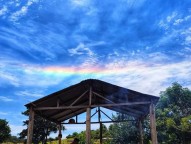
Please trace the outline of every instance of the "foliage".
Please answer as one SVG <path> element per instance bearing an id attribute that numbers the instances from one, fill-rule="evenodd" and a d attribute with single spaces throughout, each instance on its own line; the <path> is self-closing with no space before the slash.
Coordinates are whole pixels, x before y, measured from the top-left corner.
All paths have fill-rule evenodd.
<path id="1" fill-rule="evenodd" d="M 0 119 L 0 143 L 4 142 L 6 140 L 10 137 L 10 133 L 11 131 L 7 121 L 3 119 Z"/>
<path id="2" fill-rule="evenodd" d="M 191 140 L 191 92 L 188 88 L 183 88 L 180 84 L 176 83 L 173 83 L 171 87 L 167 88 L 164 92 L 161 92 L 160 100 L 159 101 L 156 107 L 157 128 L 158 132 L 158 141 L 161 143 L 169 144 L 173 143 L 180 144 L 186 144 L 186 142 L 190 142 Z"/>
<path id="3" fill-rule="evenodd" d="M 80 140 L 79 144 L 85 144 L 86 142 L 85 143 L 86 139 L 86 131 L 83 131 L 79 133 L 75 132 L 71 135 L 69 135 L 65 138 L 69 139 L 73 138 L 72 139 L 76 137 L 77 138 Z M 91 143 L 99 143 L 100 133 L 100 129 L 96 129 L 98 130 L 91 130 Z M 110 136 L 109 132 L 107 128 L 103 123 L 102 125 L 102 137 L 105 138 L 110 138 Z M 108 140 L 106 140 L 102 143 L 104 144 L 108 144 L 110 143 L 110 139 Z"/>
<path id="4" fill-rule="evenodd" d="M 115 120 L 128 120 L 130 121 L 115 123 L 111 125 L 110 124 L 109 131 L 112 137 L 113 138 L 111 143 L 114 144 L 128 144 L 126 143 L 131 144 L 138 143 L 139 141 L 139 132 L 137 124 L 137 122 L 132 120 L 134 119 L 130 117 L 129 116 L 118 113 L 117 114 L 116 116 L 113 116 Z"/>
<path id="5" fill-rule="evenodd" d="M 33 140 L 32 140 L 34 144 L 36 144 L 40 142 L 42 142 L 44 144 L 47 142 L 47 138 L 50 134 L 52 132 L 56 133 L 57 131 L 57 126 L 56 124 L 45 119 L 37 115 L 36 114 L 34 118 L 33 135 Z M 23 129 L 21 133 L 19 133 L 20 138 L 24 139 L 25 137 L 26 139 L 27 133 L 27 129 Z M 29 111 L 28 110 L 22 113 L 23 114 L 27 116 L 29 115 Z M 24 121 L 23 120 L 23 125 L 28 125 L 28 120 Z M 65 129 L 63 126 L 63 130 Z"/>
<path id="6" fill-rule="evenodd" d="M 24 141 L 24 139 L 21 139 L 15 136 L 10 136 L 7 140 L 7 142 L 16 144 L 19 143 L 23 143 Z"/>

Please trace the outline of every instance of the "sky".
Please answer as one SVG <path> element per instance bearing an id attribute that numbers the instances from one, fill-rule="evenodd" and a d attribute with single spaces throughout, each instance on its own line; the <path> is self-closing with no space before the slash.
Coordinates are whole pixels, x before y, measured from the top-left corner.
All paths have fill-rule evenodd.
<path id="1" fill-rule="evenodd" d="M 0 119 L 7 119 L 12 130 L 11 135 L 17 135 L 24 127 L 22 122 L 28 118 L 20 114 L 27 109 L 24 105 L 52 93 L 89 78 L 98 79 L 123 87 L 144 93 L 157 96 L 174 82 L 178 82 L 184 87 L 191 89 L 191 0 L 128 0 L 93 0 L 0 0 Z M 67 127 L 64 136 L 71 133 L 77 129 L 82 130 L 82 126 L 71 126 Z"/>

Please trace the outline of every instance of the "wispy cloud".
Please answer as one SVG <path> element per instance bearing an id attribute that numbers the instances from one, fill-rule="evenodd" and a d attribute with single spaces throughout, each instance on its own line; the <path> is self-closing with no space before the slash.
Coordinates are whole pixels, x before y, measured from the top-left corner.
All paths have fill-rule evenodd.
<path id="1" fill-rule="evenodd" d="M 9 115 L 7 114 L 9 113 L 5 112 L 0 111 L 0 115 Z"/>
<path id="2" fill-rule="evenodd" d="M 94 54 L 93 53 L 90 49 L 90 48 L 85 45 L 86 44 L 81 43 L 75 48 L 68 49 L 69 54 L 72 55 L 79 55 L 86 54 L 90 56 Z"/>
<path id="3" fill-rule="evenodd" d="M 185 17 L 174 20 L 173 26 L 174 25 L 179 25 L 184 22 L 188 22 L 191 18 L 191 15 L 187 15 L 189 16 L 185 16 Z"/>
<path id="4" fill-rule="evenodd" d="M 9 82 L 7 83 L 9 83 L 17 87 L 17 86 L 21 85 L 19 84 L 19 80 L 17 76 L 12 74 L 8 72 L 6 72 L 0 71 L 0 77 L 1 83 L 0 81 L 1 84 Z"/>
<path id="5" fill-rule="evenodd" d="M 170 21 L 174 20 L 177 15 L 177 12 L 173 12 L 170 16 L 167 16 L 166 21 L 168 22 L 172 22 Z"/>
<path id="6" fill-rule="evenodd" d="M 117 69 L 120 69 L 124 72 L 120 74 L 117 72 L 115 75 L 105 76 L 101 78 L 105 80 L 112 83 L 117 84 L 124 87 L 139 91 L 145 93 L 156 95 L 159 95 L 159 92 L 163 90 L 168 87 L 171 83 L 176 81 L 181 83 L 184 84 L 184 80 L 188 80 L 191 75 L 191 69 L 189 68 L 191 64 L 189 60 L 188 61 L 178 62 L 179 63 L 157 64 L 148 64 L 142 61 L 136 62 L 128 62 L 125 66 L 125 62 L 113 63 L 108 64 L 109 67 Z M 122 67 L 119 63 L 123 63 Z"/>
<path id="7" fill-rule="evenodd" d="M 0 96 L 0 101 L 7 102 L 13 101 L 13 99 L 3 96 Z"/>
<path id="8" fill-rule="evenodd" d="M 21 9 L 15 12 L 10 16 L 10 20 L 12 21 L 16 21 L 21 17 L 27 14 L 29 7 L 35 3 L 36 3 L 40 0 L 28 0 L 25 6 L 22 6 Z"/>
<path id="9" fill-rule="evenodd" d="M 94 53 L 92 49 L 97 46 L 107 45 L 106 44 L 104 41 L 97 41 L 99 42 L 86 43 L 88 44 L 81 43 L 75 48 L 68 49 L 69 54 L 72 56 L 77 55 L 81 55 L 85 56 L 82 61 L 83 61 L 80 67 L 90 67 L 94 65 L 98 62 L 98 57 L 96 53 L 95 52 Z"/>
<path id="10" fill-rule="evenodd" d="M 1 16 L 5 15 L 7 11 L 8 11 L 7 6 L 3 6 L 2 10 L 1 8 L 0 11 L 0 16 Z"/>
<path id="11" fill-rule="evenodd" d="M 0 84 L 5 85 L 5 84 L 12 85 L 16 87 L 20 87 L 22 85 L 23 87 L 27 86 L 32 87 L 44 87 L 44 88 L 49 86 L 56 85 L 63 81 L 66 76 L 58 77 L 57 77 L 53 75 L 52 76 L 41 73 L 38 73 L 38 69 L 40 68 L 40 65 L 36 65 L 19 62 L 12 63 L 12 60 L 8 61 L 2 61 L 2 63 L 0 65 L 1 69 L 0 70 Z M 55 80 L 52 80 L 53 79 Z"/>
<path id="12" fill-rule="evenodd" d="M 73 6 L 77 7 L 81 7 L 86 6 L 89 4 L 89 0 L 70 0 L 73 5 Z"/>
<path id="13" fill-rule="evenodd" d="M 26 129 L 26 126 L 14 125 L 10 125 L 11 131 L 11 135 L 17 136 L 23 129 Z"/>
<path id="14" fill-rule="evenodd" d="M 91 50 L 92 48 L 97 46 L 106 45 L 106 42 L 102 41 L 97 41 L 99 42 L 94 42 L 85 44 L 83 43 L 79 43 L 76 48 L 74 48 L 68 49 L 68 51 L 71 56 L 76 55 L 86 55 L 90 56 L 95 55 L 93 51 Z"/>
<path id="15" fill-rule="evenodd" d="M 37 91 L 39 92 L 30 91 L 26 90 L 24 91 L 20 91 L 15 93 L 16 95 L 21 96 L 33 97 L 38 98 L 42 97 L 46 94 L 42 94 L 44 93 Z"/>

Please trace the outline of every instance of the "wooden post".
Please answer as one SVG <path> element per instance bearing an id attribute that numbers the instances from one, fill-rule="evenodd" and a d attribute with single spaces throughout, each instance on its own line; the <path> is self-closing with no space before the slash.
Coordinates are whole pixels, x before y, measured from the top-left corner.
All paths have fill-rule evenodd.
<path id="1" fill-rule="evenodd" d="M 89 107 L 87 108 L 86 115 L 86 144 L 91 144 L 91 110 L 90 106 L 91 108 L 92 94 L 92 87 L 90 87 L 89 98 Z"/>
<path id="2" fill-rule="evenodd" d="M 157 137 L 156 125 L 155 112 L 154 104 L 152 102 L 150 105 L 150 122 L 151 132 L 151 136 L 152 144 L 158 144 Z"/>
<path id="3" fill-rule="evenodd" d="M 91 120 L 91 109 L 89 108 L 87 108 L 86 119 L 86 144 L 90 144 L 91 142 L 91 125 L 90 122 L 91 124 L 90 118 Z"/>
<path id="4" fill-rule="evenodd" d="M 102 123 L 100 121 L 100 144 L 102 144 L 103 140 L 102 142 L 102 130 L 103 132 L 102 127 Z"/>
<path id="5" fill-rule="evenodd" d="M 143 121 L 139 120 L 139 125 L 140 137 L 140 144 L 143 144 L 143 139 L 144 141 L 143 134 L 142 122 Z"/>
<path id="6" fill-rule="evenodd" d="M 62 130 L 61 125 L 60 123 L 58 126 L 59 130 L 58 139 L 59 144 L 61 144 L 62 137 L 61 128 Z"/>
<path id="7" fill-rule="evenodd" d="M 34 118 L 34 112 L 32 107 L 30 107 L 29 112 L 29 120 L 28 127 L 27 140 L 27 144 L 32 144 L 33 132 Z"/>
<path id="8" fill-rule="evenodd" d="M 102 144 L 102 129 L 101 116 L 100 107 L 98 107 L 98 119 L 100 126 L 100 144 Z"/>

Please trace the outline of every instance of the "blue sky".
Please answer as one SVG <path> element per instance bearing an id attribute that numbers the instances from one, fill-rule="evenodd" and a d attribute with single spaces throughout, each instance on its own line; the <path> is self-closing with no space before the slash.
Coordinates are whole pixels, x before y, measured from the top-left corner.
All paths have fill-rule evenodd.
<path id="1" fill-rule="evenodd" d="M 164 0 L 166 1 L 157 0 L 91 0 L 0 0 L 0 118 L 8 120 L 12 130 L 12 134 L 15 135 L 23 129 L 22 122 L 26 117 L 22 116 L 21 112 L 25 111 L 25 104 L 88 78 L 100 79 L 126 88 L 149 94 L 158 96 L 160 92 L 164 90 L 174 82 L 178 82 L 185 87 L 191 88 L 191 0 Z M 70 126 L 64 135 L 73 132 L 77 128 Z M 81 130 L 81 126 L 77 127 Z"/>

